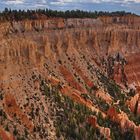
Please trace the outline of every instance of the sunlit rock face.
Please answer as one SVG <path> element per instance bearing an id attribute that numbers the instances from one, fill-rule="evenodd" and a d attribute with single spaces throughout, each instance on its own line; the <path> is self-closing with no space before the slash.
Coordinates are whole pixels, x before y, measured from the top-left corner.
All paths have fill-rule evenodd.
<path id="1" fill-rule="evenodd" d="M 5 105 L 5 110 L 8 115 L 10 120 L 14 121 L 14 114 L 18 114 L 16 116 L 27 129 L 32 133 L 33 127 L 37 125 L 39 119 L 45 123 L 43 119 L 44 114 L 42 112 L 41 116 L 33 121 L 29 118 L 29 112 L 31 111 L 31 107 L 27 105 L 26 100 L 27 98 L 31 98 L 37 92 L 40 99 L 43 105 L 37 104 L 39 108 L 44 107 L 46 112 L 49 110 L 50 104 L 45 105 L 44 99 L 41 95 L 39 78 L 42 77 L 46 78 L 52 85 L 56 85 L 59 83 L 63 83 L 62 92 L 77 102 L 85 105 L 91 109 L 102 113 L 103 117 L 107 115 L 107 113 L 102 111 L 88 100 L 81 96 L 81 94 L 86 94 L 90 92 L 90 96 L 93 92 L 88 90 L 96 85 L 100 89 L 97 93 L 95 89 L 96 95 L 101 97 L 104 96 L 104 100 L 110 104 L 113 102 L 113 98 L 104 91 L 103 87 L 101 88 L 96 70 L 100 70 L 105 75 L 109 77 L 126 90 L 129 87 L 139 88 L 140 84 L 140 18 L 135 16 L 127 16 L 123 17 L 100 17 L 97 19 L 64 19 L 58 18 L 54 19 L 28 20 L 17 22 L 11 22 L 1 23 L 0 28 L 0 87 L 4 92 L 5 94 L 3 102 Z M 136 127 L 127 117 L 127 115 L 122 113 L 117 119 L 121 121 L 121 126 L 124 130 L 126 126 L 135 129 L 136 139 L 140 139 L 139 134 L 139 127 Z M 48 128 L 49 138 L 52 139 L 56 139 L 55 129 L 52 121 L 49 121 L 50 126 L 45 124 L 44 128 Z M 139 97 L 137 95 L 128 102 L 128 103 L 132 112 L 134 112 L 136 103 Z M 102 133 L 106 132 L 107 137 L 110 137 L 110 129 L 99 127 Z M 7 135 L 7 132 L 3 132 L 3 128 L 0 128 L 1 135 Z M 9 102 L 13 103 L 11 111 L 8 107 Z M 19 106 L 23 106 L 25 103 L 27 107 L 23 107 L 23 111 Z M 23 127 L 18 126 L 21 131 L 23 131 Z M 138 105 L 138 115 L 140 111 L 140 107 Z M 35 104 L 32 100 L 29 104 Z M 118 52 L 120 58 L 117 58 Z M 90 68 L 94 65 L 94 69 Z M 34 75 L 38 77 L 34 79 Z M 40 136 L 36 136 L 39 140 Z M 13 137 L 11 133 L 11 140 Z"/>

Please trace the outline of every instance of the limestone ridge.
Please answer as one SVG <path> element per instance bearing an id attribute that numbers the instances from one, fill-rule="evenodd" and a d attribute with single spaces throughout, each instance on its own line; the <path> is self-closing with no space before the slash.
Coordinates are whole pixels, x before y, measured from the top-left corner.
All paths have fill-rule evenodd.
<path id="1" fill-rule="evenodd" d="M 19 137 L 24 137 L 27 139 L 47 139 L 51 140 L 58 139 L 58 131 L 55 123 L 58 122 L 56 114 L 61 110 L 64 110 L 63 105 L 59 108 L 58 102 L 51 96 L 44 96 L 44 85 L 47 86 L 49 92 L 59 90 L 60 94 L 67 96 L 75 102 L 86 106 L 90 111 L 100 113 L 103 118 L 110 117 L 111 123 L 117 123 L 117 127 L 124 132 L 123 139 L 127 131 L 131 130 L 135 136 L 136 140 L 140 139 L 139 132 L 139 111 L 139 100 L 140 74 L 139 70 L 140 66 L 140 17 L 130 15 L 120 17 L 116 16 L 112 17 L 100 17 L 96 19 L 90 19 L 86 18 L 82 19 L 65 19 L 61 18 L 30 20 L 25 20 L 17 22 L 5 22 L 0 24 L 0 98 L 1 96 L 0 110 L 7 118 L 3 118 L 0 114 L 1 121 L 0 128 L 0 138 L 17 139 Z M 94 129 L 98 129 L 100 134 L 107 139 L 112 139 L 116 136 L 110 126 L 99 122 L 98 120 L 100 115 L 98 116 L 89 113 L 89 117 L 87 114 L 85 122 L 91 123 Z M 60 131 L 60 139 L 66 138 L 66 135 Z M 135 106 L 137 106 L 137 111 L 134 111 Z M 86 138 L 89 138 L 87 132 Z M 128 110 L 124 110 L 125 106 Z M 8 130 L 4 128 L 8 126 Z M 114 134 L 113 137 L 110 131 Z"/>

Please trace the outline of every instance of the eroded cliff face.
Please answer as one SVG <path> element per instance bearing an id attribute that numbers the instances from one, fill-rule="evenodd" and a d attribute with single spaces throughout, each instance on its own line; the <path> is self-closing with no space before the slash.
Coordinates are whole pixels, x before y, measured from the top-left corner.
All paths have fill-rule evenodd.
<path id="1" fill-rule="evenodd" d="M 19 134 L 23 132 L 26 127 L 32 133 L 34 126 L 42 125 L 42 129 L 48 129 L 48 138 L 52 139 L 56 139 L 56 131 L 53 122 L 53 120 L 49 114 L 50 101 L 45 102 L 45 98 L 41 96 L 40 85 L 40 79 L 43 78 L 55 85 L 59 83 L 64 86 L 60 91 L 77 102 L 84 104 L 92 110 L 97 112 L 101 112 L 104 117 L 106 116 L 106 112 L 104 111 L 98 106 L 92 102 L 87 100 L 83 97 L 83 94 L 89 94 L 91 97 L 95 91 L 97 99 L 99 97 L 111 105 L 111 102 L 115 102 L 116 99 L 105 90 L 98 74 L 99 71 L 105 75 L 105 76 L 115 80 L 121 87 L 123 91 L 128 89 L 131 85 L 135 85 L 135 87 L 139 87 L 140 77 L 139 66 L 140 68 L 140 17 L 128 16 L 126 17 L 103 17 L 96 19 L 50 19 L 30 21 L 26 21 L 7 23 L 1 23 L 0 28 L 0 88 L 3 99 L 0 107 L 3 108 L 8 117 L 8 121 L 3 122 L 2 126 L 6 125 L 9 120 L 19 128 Z M 37 117 L 31 120 L 31 111 L 34 106 L 37 110 L 41 108 L 46 108 L 39 113 Z M 33 136 L 31 134 L 28 139 L 41 139 L 40 133 Z M 137 103 L 132 100 L 130 102 L 131 109 Z M 20 120 L 23 125 L 21 126 L 17 123 L 16 118 Z M 49 120 L 46 124 L 45 120 L 46 113 Z M 138 133 L 136 133 L 136 138 L 139 139 Z M 50 77 L 54 77 L 54 79 L 50 81 Z M 129 118 L 123 116 L 124 120 Z M 10 133 L 15 128 L 11 128 Z M 10 110 L 9 103 L 12 106 Z M 35 101 L 37 97 L 39 100 Z M 13 99 L 9 96 L 13 96 Z M 119 53 L 119 60 L 118 56 Z"/>
<path id="2" fill-rule="evenodd" d="M 139 24 L 139 17 L 137 16 L 130 15 L 128 16 L 120 16 L 122 17 L 115 16 L 111 18 L 109 17 L 102 17 L 101 19 L 104 23 L 108 25 L 109 24 L 123 24 L 129 26 L 131 28 L 139 29 L 140 25 Z"/>

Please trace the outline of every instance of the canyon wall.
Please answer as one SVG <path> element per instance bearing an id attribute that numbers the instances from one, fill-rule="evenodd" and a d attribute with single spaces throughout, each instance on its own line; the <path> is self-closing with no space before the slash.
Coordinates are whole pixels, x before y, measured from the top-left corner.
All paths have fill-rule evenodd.
<path id="1" fill-rule="evenodd" d="M 27 63 L 24 61 L 31 62 L 35 65 L 40 65 L 43 63 L 43 59 L 48 58 L 48 57 L 55 60 L 59 57 L 63 56 L 64 52 L 70 54 L 70 55 L 79 53 L 80 54 L 85 54 L 95 61 L 97 64 L 101 64 L 102 58 L 105 58 L 110 55 L 113 55 L 119 52 L 122 55 L 127 58 L 128 61 L 130 61 L 126 67 L 126 72 L 129 76 L 129 71 L 130 65 L 135 65 L 132 68 L 137 69 L 133 71 L 137 76 L 137 71 L 139 67 L 139 62 L 137 65 L 131 61 L 135 61 L 135 57 L 139 57 L 140 49 L 140 32 L 139 28 L 140 18 L 133 16 L 128 16 L 126 17 L 103 17 L 96 19 L 59 19 L 45 20 L 25 21 L 9 23 L 2 23 L 0 27 L 1 37 L 1 41 L 0 48 L 1 46 L 0 58 L 1 62 L 5 65 L 12 62 L 15 63 Z M 136 58 L 137 60 L 140 58 Z M 139 75 L 137 78 L 139 79 Z"/>
<path id="2" fill-rule="evenodd" d="M 111 102 L 115 100 L 111 95 L 107 94 L 100 82 L 99 83 L 97 72 L 100 71 L 106 76 L 108 76 L 108 69 L 114 70 L 112 73 L 114 80 L 126 90 L 126 85 L 123 85 L 122 78 L 125 74 L 127 86 L 134 84 L 136 88 L 140 86 L 140 74 L 139 70 L 140 66 L 140 17 L 134 16 L 126 16 L 122 17 L 100 17 L 97 19 L 67 19 L 55 18 L 57 19 L 26 20 L 18 22 L 8 22 L 0 24 L 0 88 L 5 94 L 3 104 L 5 104 L 5 110 L 8 115 L 10 120 L 14 120 L 15 116 L 10 115 L 16 113 L 18 117 L 25 126 L 29 124 L 24 121 L 28 120 L 32 132 L 33 127 L 32 123 L 28 117 L 29 109 L 31 111 L 32 105 L 26 106 L 23 110 L 17 107 L 24 104 L 25 104 L 27 97 L 33 98 L 34 94 L 37 92 L 43 103 L 42 107 L 46 108 L 44 113 L 41 114 L 43 117 L 48 110 L 45 106 L 44 99 L 39 91 L 39 77 L 43 77 L 47 79 L 54 76 L 63 86 L 62 90 L 64 94 L 66 94 L 74 99 L 78 102 L 83 103 L 90 108 L 99 112 L 100 112 L 105 116 L 107 115 L 95 105 L 89 101 L 81 97 L 81 94 L 93 93 L 88 89 L 95 88 L 101 88 L 100 93 L 101 99 L 103 95 L 105 99 Z M 52 122 L 50 120 L 51 129 L 53 130 L 53 134 L 49 130 L 50 137 L 55 139 L 55 130 Z M 115 60 L 118 53 L 122 60 L 125 60 L 125 64 L 122 68 L 122 61 Z M 135 106 L 136 103 L 132 100 L 130 103 L 130 108 Z M 13 100 L 14 104 L 11 111 L 8 107 Z M 115 64 L 108 62 L 110 57 Z M 38 124 L 38 120 L 35 120 L 34 125 Z M 38 79 L 32 79 L 36 74 Z M 8 97 L 10 93 L 13 98 Z M 32 101 L 31 104 L 37 105 Z M 41 106 L 38 102 L 37 106 Z M 44 121 L 40 115 L 41 120 Z M 16 112 L 12 111 L 16 109 Z M 50 126 L 44 126 L 48 128 Z"/>

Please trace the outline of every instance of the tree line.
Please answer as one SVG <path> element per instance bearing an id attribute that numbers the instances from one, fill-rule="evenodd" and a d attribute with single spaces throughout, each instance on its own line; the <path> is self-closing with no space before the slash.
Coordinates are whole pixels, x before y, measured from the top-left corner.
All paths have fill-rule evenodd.
<path id="1" fill-rule="evenodd" d="M 96 18 L 100 16 L 118 16 L 133 15 L 135 14 L 131 14 L 133 13 L 122 11 L 110 12 L 96 11 L 92 12 L 90 11 L 74 10 L 60 11 L 48 9 L 44 9 L 30 10 L 13 10 L 6 8 L 5 9 L 5 10 L 1 12 L 0 13 L 0 20 L 3 21 L 12 21 L 10 20 L 14 21 L 12 20 L 18 21 L 26 19 L 30 19 L 33 20 L 38 19 L 42 17 L 55 18 L 59 17 L 60 18 Z"/>

